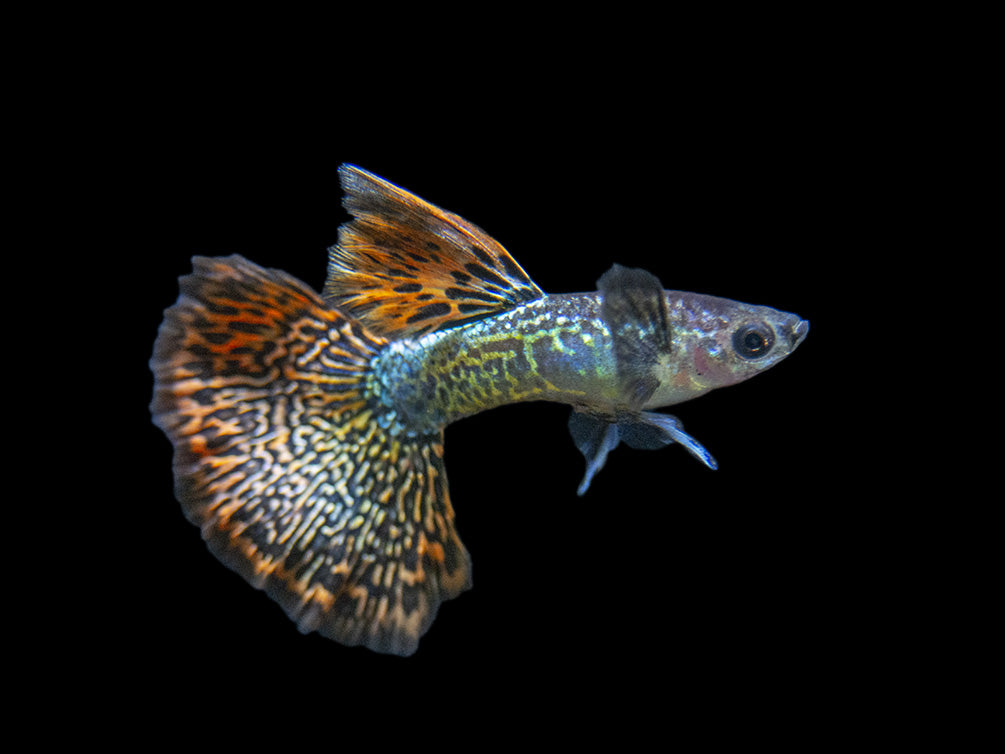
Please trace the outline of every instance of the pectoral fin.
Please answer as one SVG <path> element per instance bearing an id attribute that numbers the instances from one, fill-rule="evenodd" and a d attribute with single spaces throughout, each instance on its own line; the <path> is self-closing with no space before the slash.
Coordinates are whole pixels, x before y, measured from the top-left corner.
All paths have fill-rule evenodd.
<path id="1" fill-rule="evenodd" d="M 652 412 L 643 412 L 611 420 L 574 410 L 569 418 L 569 429 L 575 444 L 586 459 L 587 469 L 576 493 L 581 496 L 587 491 L 594 476 L 605 464 L 608 454 L 621 442 L 637 449 L 657 449 L 676 442 L 711 469 L 717 469 L 717 462 L 700 443 L 684 431 L 680 421 L 674 416 Z"/>
<path id="2" fill-rule="evenodd" d="M 618 377 L 624 396 L 632 408 L 642 407 L 659 387 L 659 381 L 653 373 L 654 366 L 673 352 L 674 346 L 666 300 L 662 285 L 656 276 L 644 270 L 614 264 L 597 282 L 602 299 L 602 316 L 611 333 Z"/>

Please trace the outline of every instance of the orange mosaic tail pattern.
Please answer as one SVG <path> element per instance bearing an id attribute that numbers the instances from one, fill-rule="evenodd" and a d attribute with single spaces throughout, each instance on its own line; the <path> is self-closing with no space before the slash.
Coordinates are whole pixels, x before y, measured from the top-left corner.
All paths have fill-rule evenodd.
<path id="1" fill-rule="evenodd" d="M 329 306 L 307 286 L 281 271 L 263 269 L 238 256 L 223 258 L 194 258 L 194 272 L 180 279 L 181 297 L 165 314 L 150 364 L 155 374 L 154 419 L 173 442 L 176 495 L 216 556 L 279 603 L 303 632 L 316 631 L 339 642 L 404 655 L 413 653 L 441 603 L 471 586 L 468 554 L 456 534 L 442 459 L 442 435 L 394 436 L 366 385 L 371 359 L 387 342 L 355 320 Z"/>

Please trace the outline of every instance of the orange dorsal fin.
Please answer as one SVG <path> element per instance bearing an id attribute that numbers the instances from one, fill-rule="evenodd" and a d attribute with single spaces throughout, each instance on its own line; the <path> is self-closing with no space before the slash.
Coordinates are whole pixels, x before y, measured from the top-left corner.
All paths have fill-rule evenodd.
<path id="1" fill-rule="evenodd" d="M 464 324 L 515 307 L 544 295 L 504 248 L 477 226 L 355 166 L 345 165 L 338 170 L 345 195 L 343 204 L 354 219 L 340 228 L 338 244 L 330 249 L 328 275 L 323 294 L 327 301 L 357 319 L 372 332 L 388 337 L 411 337 Z"/>

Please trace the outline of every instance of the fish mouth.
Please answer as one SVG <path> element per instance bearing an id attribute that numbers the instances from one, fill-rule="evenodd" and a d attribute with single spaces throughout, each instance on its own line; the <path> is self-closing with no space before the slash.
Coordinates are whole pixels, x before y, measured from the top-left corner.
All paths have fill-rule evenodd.
<path id="1" fill-rule="evenodd" d="M 799 320 L 795 326 L 788 328 L 787 334 L 791 349 L 795 349 L 805 338 L 809 330 L 809 322 L 806 320 Z"/>

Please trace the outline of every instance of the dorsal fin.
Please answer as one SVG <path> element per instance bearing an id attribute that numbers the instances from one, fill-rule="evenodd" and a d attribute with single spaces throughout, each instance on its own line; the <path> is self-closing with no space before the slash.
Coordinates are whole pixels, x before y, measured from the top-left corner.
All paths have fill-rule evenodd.
<path id="1" fill-rule="evenodd" d="M 356 318 L 371 331 L 387 337 L 411 337 L 473 321 L 539 298 L 544 295 L 509 254 L 505 248 L 473 224 L 355 166 L 344 165 L 338 170 L 345 195 L 342 203 L 354 219 L 340 228 L 338 244 L 330 249 L 328 276 L 323 293 L 328 302 Z"/>

